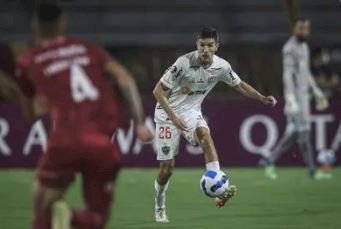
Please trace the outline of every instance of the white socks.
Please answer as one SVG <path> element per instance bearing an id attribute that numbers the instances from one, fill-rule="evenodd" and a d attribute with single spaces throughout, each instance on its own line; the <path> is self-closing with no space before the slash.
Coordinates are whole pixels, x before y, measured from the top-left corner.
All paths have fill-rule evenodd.
<path id="1" fill-rule="evenodd" d="M 219 171 L 220 169 L 219 161 L 213 161 L 206 164 L 206 169 L 209 170 L 215 170 Z"/>
<path id="2" fill-rule="evenodd" d="M 168 188 L 169 182 L 169 181 L 164 185 L 160 185 L 157 181 L 155 179 L 154 186 L 156 192 L 155 201 L 155 208 L 165 208 L 166 196 L 167 195 L 165 195 Z"/>

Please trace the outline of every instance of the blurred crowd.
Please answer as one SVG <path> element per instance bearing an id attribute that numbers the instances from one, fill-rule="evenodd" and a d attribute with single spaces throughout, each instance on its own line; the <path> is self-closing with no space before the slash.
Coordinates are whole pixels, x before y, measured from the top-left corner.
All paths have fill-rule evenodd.
<path id="1" fill-rule="evenodd" d="M 337 59 L 337 55 L 341 56 L 341 50 L 330 50 L 322 48 L 317 48 L 312 51 L 311 56 L 311 69 L 312 73 L 316 80 L 316 81 L 322 90 L 325 95 L 330 99 L 337 97 L 340 97 L 341 91 L 341 81 L 340 76 L 341 70 L 339 67 L 341 59 Z M 334 57 L 330 54 L 333 53 Z"/>

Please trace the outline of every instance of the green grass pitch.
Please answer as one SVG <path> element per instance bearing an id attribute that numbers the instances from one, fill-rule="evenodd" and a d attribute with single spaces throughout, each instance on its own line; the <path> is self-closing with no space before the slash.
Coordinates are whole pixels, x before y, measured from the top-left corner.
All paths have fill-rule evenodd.
<path id="1" fill-rule="evenodd" d="M 169 224 L 160 225 L 154 223 L 154 194 L 153 183 L 157 169 L 125 169 L 121 172 L 117 186 L 116 198 L 108 228 L 126 229 L 131 228 L 141 229 L 156 228 L 166 229 L 170 228 L 177 229 L 257 229 L 341 229 L 341 169 L 334 170 L 334 179 L 327 181 L 313 181 L 308 178 L 305 168 L 279 168 L 279 180 L 271 181 L 264 178 L 262 169 L 252 168 L 232 168 L 223 170 L 228 172 L 233 184 L 237 185 L 238 193 L 226 208 L 219 209 L 215 208 L 211 199 L 206 197 L 201 193 L 198 183 L 203 169 L 177 169 L 172 178 L 168 192 L 168 214 L 171 221 Z M 34 176 L 33 171 L 17 170 L 0 170 L 0 229 L 30 229 L 31 215 L 31 181 Z M 78 181 L 67 193 L 67 201 L 76 207 L 81 207 L 82 203 Z"/>

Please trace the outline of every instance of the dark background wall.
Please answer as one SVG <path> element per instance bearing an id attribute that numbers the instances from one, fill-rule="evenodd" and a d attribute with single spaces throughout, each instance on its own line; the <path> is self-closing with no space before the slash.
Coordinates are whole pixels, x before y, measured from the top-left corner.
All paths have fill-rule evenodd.
<path id="1" fill-rule="evenodd" d="M 180 55 L 195 49 L 196 34 L 203 25 L 211 25 L 216 27 L 220 33 L 220 39 L 221 47 L 217 54 L 229 61 L 240 76 L 245 80 L 263 92 L 281 96 L 281 48 L 283 44 L 290 35 L 290 31 L 287 14 L 284 10 L 283 2 L 279 0 L 178 0 L 174 1 L 160 0 L 66 0 L 62 1 L 68 18 L 69 32 L 73 35 L 88 39 L 103 45 L 132 71 L 143 94 L 149 95 L 155 84 L 162 74 L 176 59 Z M 336 58 L 332 58 L 337 71 L 341 72 L 341 42 L 341 2 L 336 0 L 300 0 L 300 6 L 301 14 L 311 19 L 312 23 L 312 35 L 310 42 L 312 48 L 319 47 L 324 47 L 335 50 Z M 24 42 L 32 41 L 30 22 L 34 8 L 34 0 L 0 0 L 0 42 L 6 43 L 15 41 Z M 235 94 L 221 84 L 213 91 L 214 95 Z M 18 54 L 22 49 L 17 42 L 12 46 Z"/>
<path id="2" fill-rule="evenodd" d="M 270 44 L 281 45 L 288 35 L 288 20 L 280 0 L 263 0 L 259 1 L 241 0 L 177 0 L 173 1 L 161 0 L 70 0 L 62 1 L 70 19 L 69 24 L 71 33 L 111 46 L 191 46 L 196 33 L 202 25 L 214 25 L 221 31 L 221 43 L 225 45 L 252 44 Z M 341 3 L 336 0 L 300 0 L 302 14 L 312 19 L 314 35 L 313 41 L 318 43 L 331 44 L 338 43 L 341 39 L 339 29 L 341 25 L 340 11 Z M 0 9 L 0 29 L 1 33 L 0 40 L 4 41 L 30 38 L 30 19 L 35 1 L 21 0 L 1 0 Z"/>

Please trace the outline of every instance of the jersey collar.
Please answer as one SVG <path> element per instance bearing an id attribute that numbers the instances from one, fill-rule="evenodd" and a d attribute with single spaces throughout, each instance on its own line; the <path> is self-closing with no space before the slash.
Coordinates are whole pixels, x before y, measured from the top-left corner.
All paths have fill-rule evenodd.
<path id="1" fill-rule="evenodd" d="M 198 68 L 202 66 L 199 61 L 198 56 L 198 51 L 194 51 L 194 59 L 193 57 L 190 61 L 190 67 Z M 218 68 L 219 66 L 217 64 L 217 57 L 215 54 L 213 57 L 213 60 L 212 64 L 208 67 L 206 69 L 214 68 Z"/>

